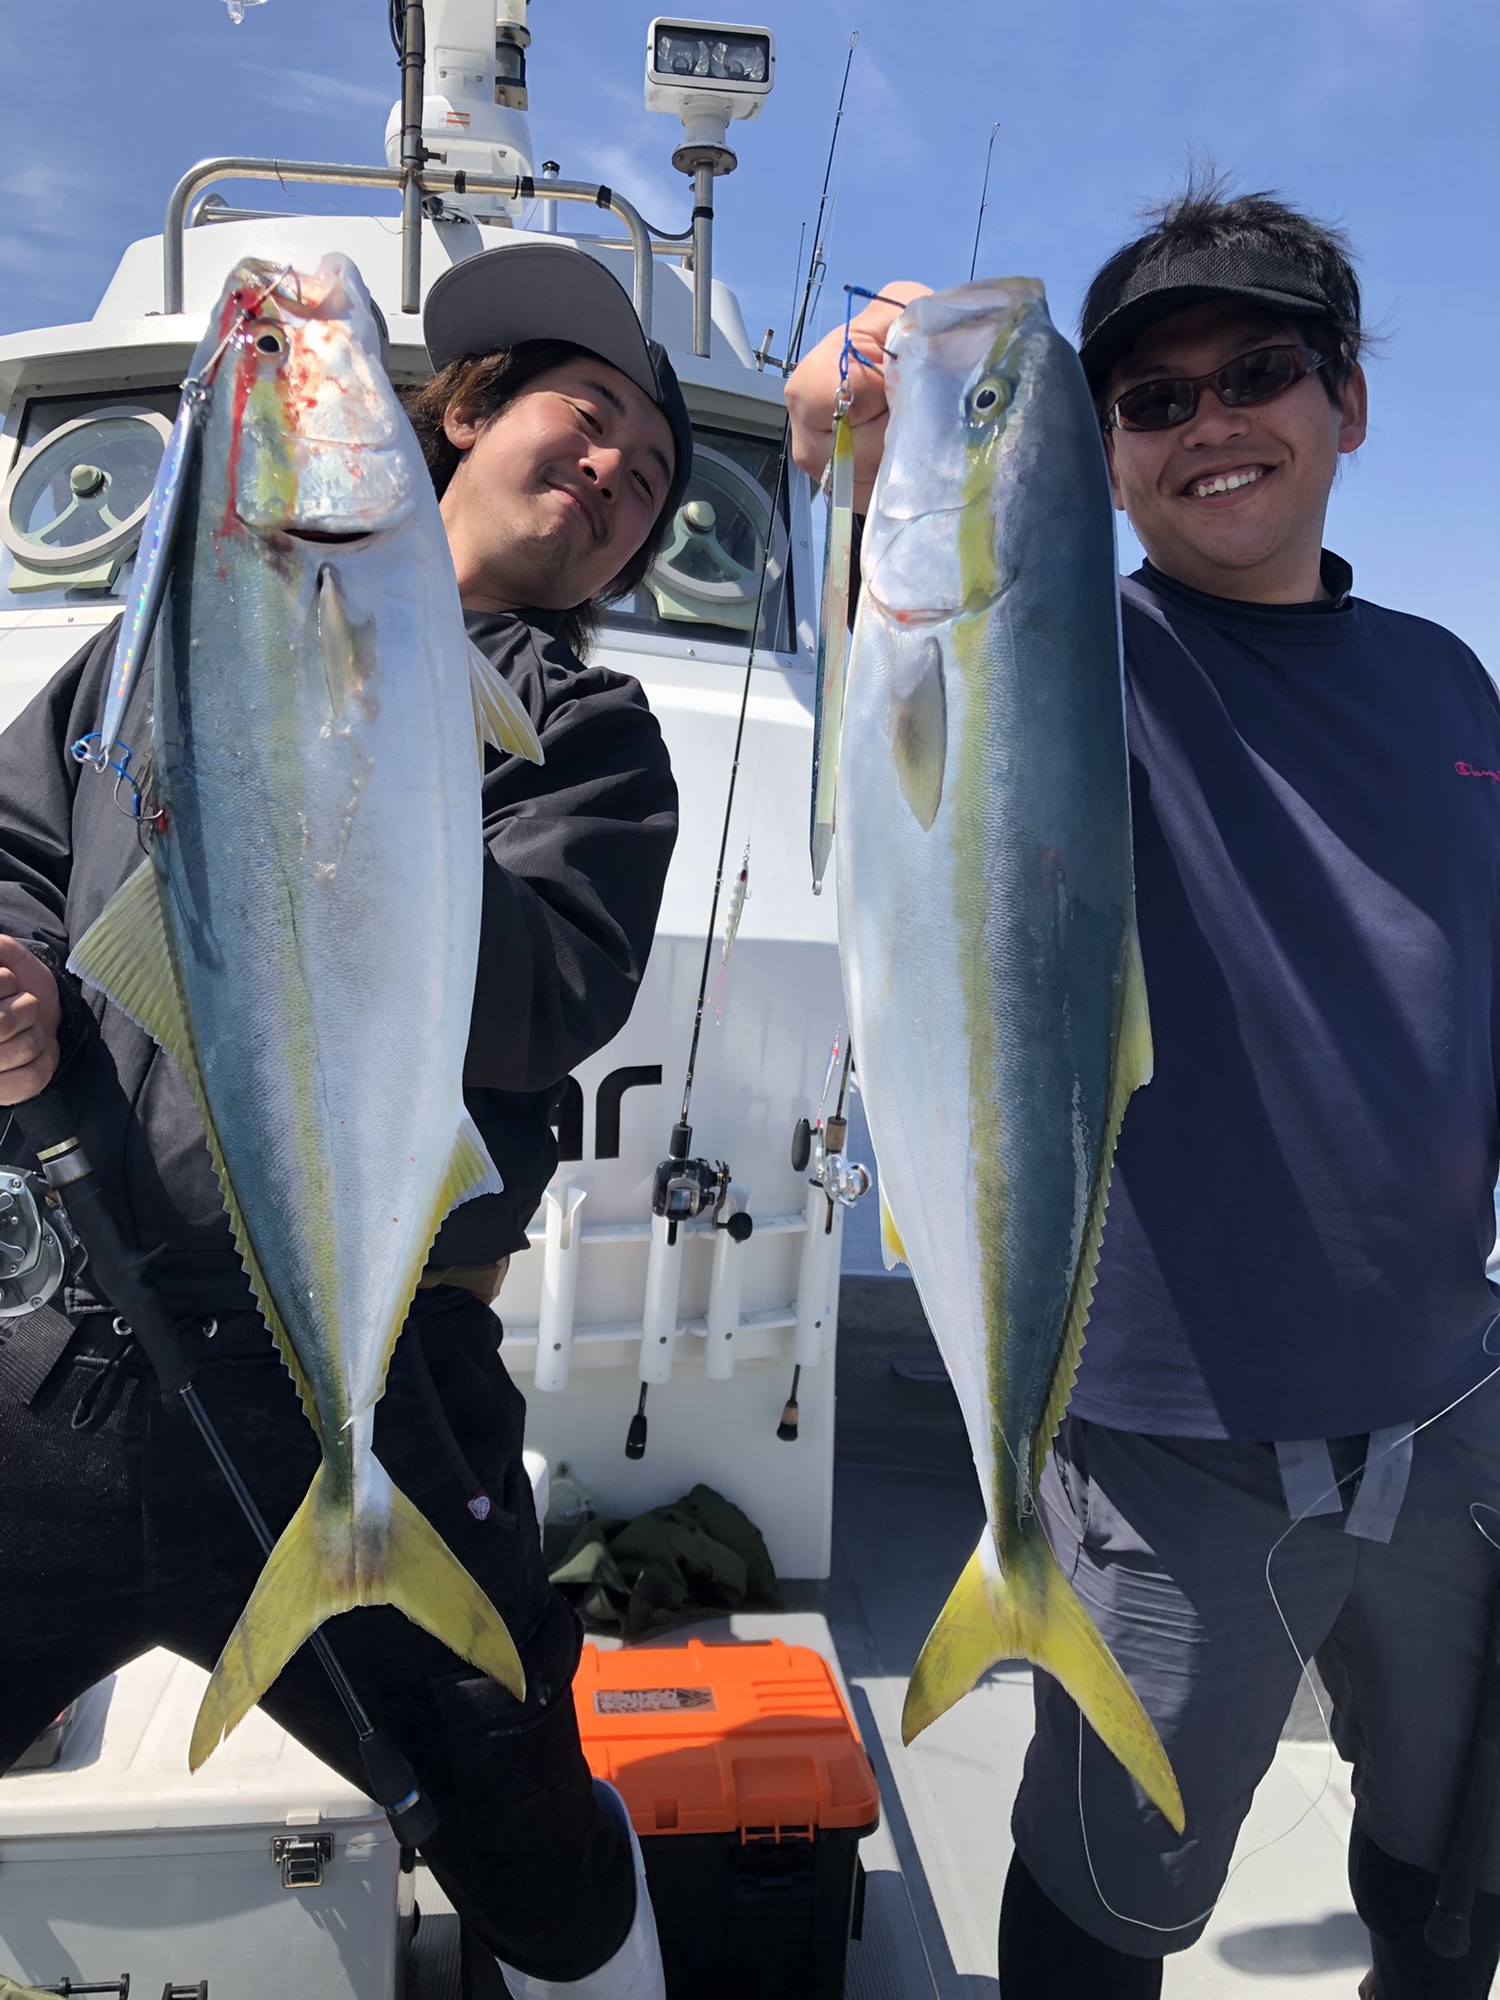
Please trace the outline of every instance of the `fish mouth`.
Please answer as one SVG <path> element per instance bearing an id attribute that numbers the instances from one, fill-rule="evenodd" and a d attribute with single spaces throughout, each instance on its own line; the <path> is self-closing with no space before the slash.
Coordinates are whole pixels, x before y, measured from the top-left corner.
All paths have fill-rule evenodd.
<path id="1" fill-rule="evenodd" d="M 904 628 L 919 628 L 949 622 L 964 608 L 960 605 L 897 605 L 885 599 L 866 580 L 864 587 L 875 607 L 885 619 Z"/>
<path id="2" fill-rule="evenodd" d="M 294 540 L 321 546 L 353 546 L 372 540 L 379 531 L 372 529 L 342 531 L 289 526 L 281 529 L 281 533 Z"/>

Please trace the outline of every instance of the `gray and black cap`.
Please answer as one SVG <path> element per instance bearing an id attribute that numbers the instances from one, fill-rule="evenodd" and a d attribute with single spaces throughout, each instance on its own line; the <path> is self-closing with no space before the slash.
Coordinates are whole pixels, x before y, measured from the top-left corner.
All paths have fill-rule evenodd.
<path id="1" fill-rule="evenodd" d="M 619 370 L 661 409 L 672 432 L 675 449 L 674 475 L 664 512 L 679 505 L 691 475 L 693 452 L 691 420 L 666 348 L 646 336 L 627 292 L 598 259 L 570 245 L 532 243 L 485 250 L 450 267 L 435 280 L 425 302 L 423 321 L 425 342 L 435 369 L 467 356 L 484 356 L 531 341 L 550 340 L 574 344 Z"/>
<path id="2" fill-rule="evenodd" d="M 1113 290 L 1096 282 L 1086 303 L 1079 354 L 1091 389 L 1097 396 L 1103 389 L 1110 372 L 1148 326 L 1182 308 L 1210 299 L 1236 299 L 1281 315 L 1323 319 L 1338 317 L 1339 305 L 1305 263 L 1294 262 L 1265 241 L 1246 240 L 1239 243 L 1187 246 L 1164 244 L 1158 254 L 1143 256 Z"/>

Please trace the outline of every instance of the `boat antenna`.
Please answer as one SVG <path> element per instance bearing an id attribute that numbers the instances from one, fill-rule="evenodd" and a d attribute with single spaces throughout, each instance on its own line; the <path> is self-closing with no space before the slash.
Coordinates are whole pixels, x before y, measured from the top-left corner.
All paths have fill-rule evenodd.
<path id="1" fill-rule="evenodd" d="M 708 1210 L 717 1221 L 729 1188 L 729 1167 L 692 1159 L 691 1099 L 705 1011 L 755 659 L 775 530 L 786 484 L 790 429 L 784 418 L 752 619 L 707 928 L 679 1119 L 670 1133 L 669 1157 L 658 1164 L 653 1181 L 652 1213 L 667 1220 L 666 1242 L 675 1245 L 679 1224 Z M 799 358 L 815 281 L 821 282 L 824 234 L 832 175 L 852 60 L 859 36 L 852 33 L 829 146 L 810 260 L 799 309 L 782 368 L 789 374 Z M 626 1455 L 634 1460 L 643 1456 L 647 1445 L 646 1383 L 642 1381 L 638 1405 L 627 1434 Z M 742 1242 L 752 1227 L 749 1215 L 733 1215 L 722 1224 Z"/>
<path id="2" fill-rule="evenodd" d="M 1000 125 L 998 121 L 991 126 L 988 142 L 981 194 L 976 226 L 969 278 L 971 283 L 974 278 L 981 233 L 987 199 L 987 193 L 994 142 Z"/>

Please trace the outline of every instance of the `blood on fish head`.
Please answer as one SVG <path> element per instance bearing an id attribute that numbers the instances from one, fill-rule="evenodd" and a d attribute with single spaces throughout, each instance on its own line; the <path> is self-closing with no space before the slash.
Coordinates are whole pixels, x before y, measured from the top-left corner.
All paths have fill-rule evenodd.
<path id="1" fill-rule="evenodd" d="M 382 329 L 374 306 L 355 266 L 345 257 L 330 254 L 311 275 L 247 259 L 231 274 L 207 339 L 226 343 L 213 388 L 216 410 L 210 445 L 224 452 L 224 526 L 230 532 L 240 525 L 264 536 L 284 535 L 315 541 L 369 536 L 395 524 L 409 513 L 415 480 L 426 475 L 382 361 Z"/>
<path id="2" fill-rule="evenodd" d="M 1000 584 L 995 562 L 974 561 L 976 535 L 992 541 L 987 523 L 1001 482 L 1001 460 L 1020 453 L 1027 368 L 1038 342 L 1058 339 L 1047 316 L 1044 289 L 1036 279 L 989 280 L 914 300 L 899 317 L 887 341 L 886 384 L 893 416 L 862 547 L 864 583 L 888 616 L 904 625 L 936 622 L 988 601 Z"/>

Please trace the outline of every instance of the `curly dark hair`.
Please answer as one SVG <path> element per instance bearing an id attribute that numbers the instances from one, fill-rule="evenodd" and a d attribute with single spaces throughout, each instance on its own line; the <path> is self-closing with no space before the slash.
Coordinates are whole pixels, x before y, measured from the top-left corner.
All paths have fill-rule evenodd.
<path id="1" fill-rule="evenodd" d="M 484 429 L 540 376 L 581 356 L 598 359 L 576 344 L 538 339 L 484 356 L 466 355 L 447 364 L 422 386 L 402 392 L 401 400 L 414 429 L 436 491 L 440 500 L 464 455 L 447 437 L 443 420 L 455 408 Z M 642 546 L 606 588 L 573 608 L 548 614 L 565 643 L 582 658 L 594 638 L 606 606 L 629 596 L 642 584 L 663 547 L 676 508 L 664 506 Z"/>
<path id="2" fill-rule="evenodd" d="M 1170 262 L 1182 252 L 1267 247 L 1284 263 L 1305 273 L 1313 290 L 1329 302 L 1331 310 L 1315 317 L 1289 316 L 1303 338 L 1326 356 L 1320 376 L 1331 400 L 1337 403 L 1370 339 L 1361 324 L 1361 295 L 1348 238 L 1341 230 L 1299 212 L 1270 191 L 1233 195 L 1229 177 L 1200 167 L 1190 172 L 1181 190 L 1168 200 L 1142 212 L 1147 231 L 1117 251 L 1099 270 L 1088 289 L 1081 315 L 1081 326 L 1097 326 L 1125 292 L 1129 280 L 1145 266 Z"/>

